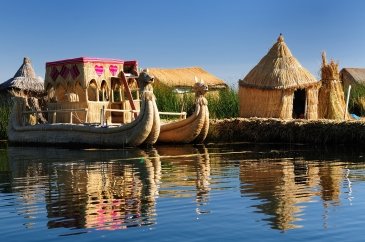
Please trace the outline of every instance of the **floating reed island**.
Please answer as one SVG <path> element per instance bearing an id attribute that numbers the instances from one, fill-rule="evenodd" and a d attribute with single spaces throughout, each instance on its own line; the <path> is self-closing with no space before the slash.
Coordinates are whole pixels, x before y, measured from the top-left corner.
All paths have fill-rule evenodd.
<path id="1" fill-rule="evenodd" d="M 222 142 L 250 142 L 297 143 L 320 144 L 365 144 L 365 122 L 360 120 L 346 120 L 346 121 L 322 119 L 318 120 L 309 120 L 299 119 L 287 120 L 272 118 L 234 118 L 232 119 L 210 120 L 210 128 L 207 137 L 206 142 L 211 142 L 215 143 Z"/>
<path id="2" fill-rule="evenodd" d="M 338 69 L 338 64 L 333 61 L 327 62 L 325 53 L 322 53 L 321 80 L 317 80 L 310 72 L 305 69 L 293 55 L 284 41 L 284 37 L 280 34 L 276 42 L 269 51 L 259 62 L 239 83 L 239 96 L 240 118 L 219 120 L 211 120 L 207 142 L 229 142 L 236 141 L 259 142 L 302 143 L 326 144 L 333 143 L 360 144 L 365 143 L 365 122 L 352 120 L 348 112 L 344 98 L 344 93 Z"/>

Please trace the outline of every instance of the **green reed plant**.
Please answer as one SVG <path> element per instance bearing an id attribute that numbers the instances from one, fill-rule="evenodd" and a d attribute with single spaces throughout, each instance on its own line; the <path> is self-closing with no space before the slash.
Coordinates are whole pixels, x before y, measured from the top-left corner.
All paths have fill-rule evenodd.
<path id="1" fill-rule="evenodd" d="M 352 87 L 350 95 L 349 106 L 349 112 L 361 116 L 365 116 L 365 87 L 361 85 L 356 85 Z M 343 90 L 345 91 L 345 97 L 346 99 L 347 91 L 348 90 Z"/>
<path id="2" fill-rule="evenodd" d="M 173 88 L 163 85 L 155 85 L 154 88 L 154 93 L 156 97 L 156 101 L 159 111 L 164 112 L 185 112 L 189 115 L 193 112 L 194 104 L 194 95 L 190 93 L 179 94 L 175 92 Z M 166 118 L 171 118 L 171 116 L 166 116 Z"/>
<path id="3" fill-rule="evenodd" d="M 154 92 L 156 97 L 156 101 L 159 111 L 166 112 L 179 112 L 186 111 L 188 116 L 192 114 L 195 108 L 195 94 L 190 92 L 189 93 L 179 94 L 176 93 L 173 88 L 162 85 L 155 85 Z M 229 88 L 218 91 L 217 93 L 209 93 L 205 95 L 208 101 L 208 106 L 211 118 L 219 118 L 217 119 L 225 118 L 238 117 L 238 97 L 237 92 L 232 88 Z"/>
<path id="4" fill-rule="evenodd" d="M 239 111 L 239 104 L 238 95 L 236 90 L 232 88 L 227 88 L 225 89 L 219 90 L 217 95 L 213 94 L 209 95 L 209 93 L 207 96 L 209 112 L 210 112 L 210 118 L 214 118 L 218 119 L 229 118 L 238 117 Z"/>
<path id="5" fill-rule="evenodd" d="M 0 139 L 7 139 L 7 129 L 8 123 L 11 107 L 11 101 L 6 99 L 7 98 L 1 98 L 0 101 Z"/>

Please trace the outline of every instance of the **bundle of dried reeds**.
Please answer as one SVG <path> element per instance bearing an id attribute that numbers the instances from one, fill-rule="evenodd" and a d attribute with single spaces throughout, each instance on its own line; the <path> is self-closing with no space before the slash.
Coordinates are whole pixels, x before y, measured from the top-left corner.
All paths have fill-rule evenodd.
<path id="1" fill-rule="evenodd" d="M 321 71 L 322 85 L 319 91 L 318 95 L 319 99 L 318 112 L 319 118 L 332 119 L 339 119 L 350 118 L 348 113 L 345 114 L 346 110 L 346 106 L 344 96 L 343 88 L 341 82 L 339 78 L 338 64 L 332 60 L 327 64 L 325 51 L 322 54 L 322 64 Z"/>

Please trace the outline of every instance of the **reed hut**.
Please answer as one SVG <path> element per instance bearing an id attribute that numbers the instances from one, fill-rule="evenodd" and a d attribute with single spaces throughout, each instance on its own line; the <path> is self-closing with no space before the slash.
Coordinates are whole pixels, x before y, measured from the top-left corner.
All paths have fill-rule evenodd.
<path id="1" fill-rule="evenodd" d="M 349 85 L 351 85 L 351 91 L 350 104 L 352 110 L 351 111 L 358 115 L 362 115 L 361 116 L 365 115 L 365 68 L 343 68 L 340 72 L 340 79 L 342 83 L 345 92 L 349 91 L 348 90 Z"/>
<path id="2" fill-rule="evenodd" d="M 195 79 L 202 80 L 208 85 L 208 90 L 211 92 L 227 88 L 227 84 L 222 80 L 199 67 L 189 67 L 185 68 L 173 68 L 169 69 L 161 68 L 148 68 L 148 72 L 154 76 L 156 85 L 162 85 L 167 86 L 173 88 L 175 92 L 180 93 L 191 92 L 195 84 Z"/>
<path id="3" fill-rule="evenodd" d="M 318 117 L 325 119 L 337 119 L 337 120 L 346 118 L 350 117 L 346 110 L 346 106 L 343 89 L 341 81 L 339 77 L 338 64 L 332 60 L 328 64 L 326 60 L 326 55 L 323 51 L 322 56 L 321 79 L 321 87 L 319 91 Z"/>
<path id="4" fill-rule="evenodd" d="M 365 68 L 343 68 L 340 72 L 340 78 L 343 84 L 345 90 L 347 90 L 348 86 L 350 85 L 354 86 L 358 85 L 365 86 Z"/>
<path id="5" fill-rule="evenodd" d="M 251 71 L 245 76 L 243 80 L 239 80 L 239 90 L 240 112 L 241 117 L 267 117 L 286 119 L 298 118 L 313 119 L 318 119 L 318 90 L 320 86 L 320 82 L 316 80 L 310 72 L 303 68 L 296 58 L 294 57 L 284 41 L 284 37 L 280 34 L 276 42 L 269 51 Z"/>
<path id="6" fill-rule="evenodd" d="M 30 58 L 25 57 L 22 64 L 13 77 L 6 81 L 0 85 L 0 93 L 5 94 L 4 96 L 15 96 L 30 97 L 28 96 L 37 97 L 41 97 L 45 95 L 44 86 L 44 81 L 42 77 L 36 76 L 35 72 L 32 66 Z"/>

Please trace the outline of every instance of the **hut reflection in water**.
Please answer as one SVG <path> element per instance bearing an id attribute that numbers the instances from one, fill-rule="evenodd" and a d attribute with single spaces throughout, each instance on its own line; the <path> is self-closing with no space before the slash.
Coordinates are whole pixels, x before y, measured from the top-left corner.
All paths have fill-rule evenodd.
<path id="1" fill-rule="evenodd" d="M 331 201 L 331 205 L 337 205 L 339 200 L 341 181 L 343 177 L 343 167 L 331 165 L 327 162 L 323 163 L 316 162 L 299 159 L 284 159 L 273 160 L 252 160 L 242 161 L 240 165 L 240 172 L 241 192 L 242 196 L 253 197 L 262 201 L 261 203 L 254 205 L 258 212 L 269 216 L 265 219 L 273 229 L 285 230 L 297 228 L 300 228 L 300 221 L 305 212 L 306 204 L 313 202 L 320 196 L 326 208 L 328 205 L 327 201 Z"/>
<path id="2" fill-rule="evenodd" d="M 191 211 L 198 216 L 208 216 L 215 209 L 222 209 L 210 197 L 224 194 L 227 189 L 234 190 L 235 185 L 226 186 L 236 180 L 240 187 L 239 192 L 243 200 L 249 199 L 256 212 L 264 215 L 261 219 L 273 229 L 284 230 L 300 228 L 302 219 L 306 214 L 310 202 L 323 202 L 323 214 L 314 215 L 321 218 L 325 227 L 328 206 L 340 206 L 342 183 L 346 182 L 350 185 L 350 179 L 365 179 L 359 176 L 351 176 L 348 169 L 356 169 L 359 164 L 355 165 L 350 162 L 337 160 L 335 164 L 328 160 L 312 159 L 319 156 L 311 152 L 298 156 L 285 152 L 259 149 L 229 148 L 210 147 L 185 145 L 177 147 L 162 146 L 149 150 L 133 149 L 111 150 L 71 150 L 51 148 L 39 148 L 9 147 L 6 154 L 2 154 L 1 165 L 1 192 L 19 194 L 22 205 L 18 214 L 26 219 L 25 227 L 31 227 L 38 217 L 45 213 L 48 228 L 80 228 L 104 230 L 124 229 L 133 226 L 155 225 L 158 215 L 156 205 L 159 200 L 190 198 L 194 198 L 195 208 Z"/>

